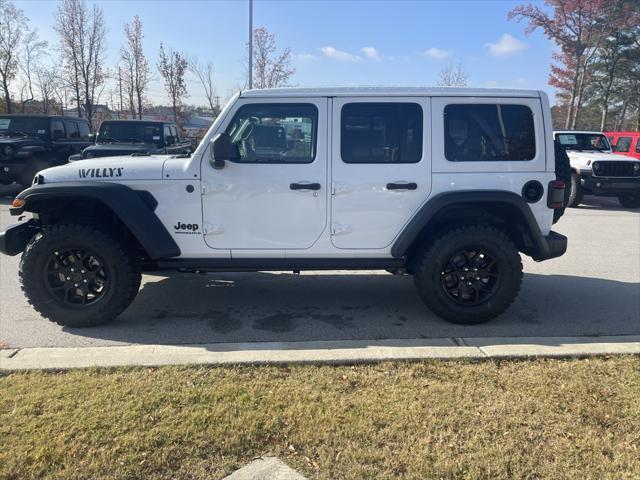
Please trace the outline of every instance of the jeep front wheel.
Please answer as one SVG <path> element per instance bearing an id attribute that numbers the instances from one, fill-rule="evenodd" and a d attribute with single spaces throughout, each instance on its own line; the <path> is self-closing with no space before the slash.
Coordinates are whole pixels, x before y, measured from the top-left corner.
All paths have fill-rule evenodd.
<path id="1" fill-rule="evenodd" d="M 39 233 L 29 242 L 22 256 L 19 273 L 22 289 L 31 305 L 44 317 L 61 325 L 73 327 L 95 326 L 112 320 L 128 307 L 135 297 L 140 284 L 140 274 L 133 266 L 130 258 L 111 234 L 95 227 L 76 225 L 60 225 L 48 228 Z"/>
<path id="2" fill-rule="evenodd" d="M 581 183 L 580 177 L 575 173 L 571 175 L 569 196 L 567 202 L 567 206 L 574 208 L 579 206 L 582 201 L 584 196 L 584 192 Z"/>
<path id="3" fill-rule="evenodd" d="M 620 204 L 625 208 L 629 208 L 633 209 L 640 208 L 640 192 L 638 193 L 620 195 L 618 198 Z"/>
<path id="4" fill-rule="evenodd" d="M 439 237 L 426 249 L 419 253 L 415 260 L 414 279 L 417 290 L 422 299 L 432 312 L 444 319 L 453 323 L 464 324 L 475 324 L 487 321 L 503 313 L 515 299 L 519 291 L 522 279 L 522 263 L 517 249 L 513 243 L 503 232 L 488 226 L 469 226 L 450 230 Z"/>

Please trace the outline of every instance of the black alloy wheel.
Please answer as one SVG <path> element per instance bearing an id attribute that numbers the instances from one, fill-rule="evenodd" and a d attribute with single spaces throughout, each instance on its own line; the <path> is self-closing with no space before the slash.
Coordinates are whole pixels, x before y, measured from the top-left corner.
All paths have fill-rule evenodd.
<path id="1" fill-rule="evenodd" d="M 499 281 L 499 270 L 498 263 L 487 252 L 475 247 L 471 247 L 460 251 L 451 256 L 442 268 L 441 279 L 442 286 L 448 297 L 460 305 L 471 306 L 479 305 L 493 296 Z"/>

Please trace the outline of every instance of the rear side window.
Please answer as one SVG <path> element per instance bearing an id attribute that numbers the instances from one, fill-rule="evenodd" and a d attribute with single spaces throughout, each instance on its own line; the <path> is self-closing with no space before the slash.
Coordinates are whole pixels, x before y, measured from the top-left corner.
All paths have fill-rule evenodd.
<path id="1" fill-rule="evenodd" d="M 79 132 L 77 123 L 75 121 L 65 120 L 64 121 L 65 126 L 67 133 L 67 137 L 71 139 L 79 139 Z"/>
<path id="2" fill-rule="evenodd" d="M 421 160 L 423 140 L 422 134 L 423 126 L 423 112 L 420 105 L 413 103 L 351 103 L 343 106 L 341 114 L 341 152 L 342 160 L 346 163 L 416 163 Z"/>
<path id="3" fill-rule="evenodd" d="M 177 139 L 178 137 L 177 127 L 176 126 L 172 126 L 170 127 L 172 135 L 173 136 Z"/>
<path id="4" fill-rule="evenodd" d="M 640 137 L 637 137 L 636 140 L 636 144 L 635 151 L 636 153 L 640 153 Z"/>
<path id="5" fill-rule="evenodd" d="M 269 163 L 273 164 L 294 163 L 312 163 L 315 158 L 318 115 L 318 111 L 314 104 L 250 104 L 240 108 L 227 128 L 227 133 L 231 136 L 231 141 L 237 150 L 237 156 L 232 160 L 241 163 Z"/>
<path id="6" fill-rule="evenodd" d="M 447 160 L 457 162 L 482 161 L 525 161 L 533 159 L 536 153 L 535 144 L 535 131 L 532 111 L 529 107 L 522 105 L 490 104 L 452 104 L 445 107 L 444 112 L 445 156 Z"/>
<path id="7" fill-rule="evenodd" d="M 84 140 L 88 140 L 89 139 L 90 131 L 88 124 L 87 124 L 83 122 L 79 122 L 77 123 L 79 130 L 79 134 L 80 138 Z"/>
<path id="8" fill-rule="evenodd" d="M 618 152 L 629 152 L 631 144 L 631 137 L 619 137 L 617 142 L 615 146 L 615 151 Z"/>
<path id="9" fill-rule="evenodd" d="M 65 136 L 65 132 L 64 128 L 63 123 L 61 120 L 57 119 L 52 119 L 51 124 L 51 137 L 55 139 L 64 138 Z"/>

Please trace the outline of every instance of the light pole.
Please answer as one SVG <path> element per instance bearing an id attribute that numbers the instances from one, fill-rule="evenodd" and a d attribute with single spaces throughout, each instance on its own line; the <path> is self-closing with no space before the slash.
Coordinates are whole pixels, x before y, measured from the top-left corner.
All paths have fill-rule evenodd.
<path id="1" fill-rule="evenodd" d="M 253 0 L 249 0 L 249 79 L 248 84 L 250 90 L 253 86 L 253 74 L 252 70 L 253 58 Z"/>

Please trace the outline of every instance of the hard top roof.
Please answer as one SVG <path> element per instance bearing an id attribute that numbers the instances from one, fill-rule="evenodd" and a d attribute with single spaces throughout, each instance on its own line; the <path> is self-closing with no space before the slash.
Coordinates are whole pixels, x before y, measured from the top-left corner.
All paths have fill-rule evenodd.
<path id="1" fill-rule="evenodd" d="M 346 87 L 296 88 L 286 87 L 288 88 L 257 89 L 242 91 L 239 96 L 243 98 L 280 97 L 305 97 L 364 96 L 435 96 L 496 97 L 519 97 L 540 98 L 540 92 L 535 90 L 502 89 L 488 88 L 429 87 Z"/>
<path id="2" fill-rule="evenodd" d="M 176 123 L 172 121 L 157 120 L 135 119 L 106 119 L 101 122 L 104 123 L 108 122 L 115 123 L 145 123 L 158 124 L 171 125 L 175 125 Z"/>

